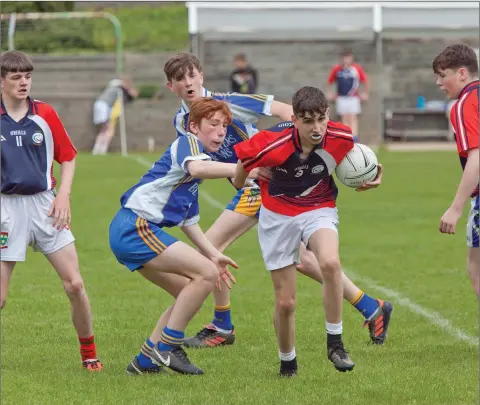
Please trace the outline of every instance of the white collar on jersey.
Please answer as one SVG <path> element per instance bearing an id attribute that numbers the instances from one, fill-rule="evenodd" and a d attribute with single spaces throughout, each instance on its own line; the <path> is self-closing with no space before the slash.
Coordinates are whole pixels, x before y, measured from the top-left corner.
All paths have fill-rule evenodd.
<path id="1" fill-rule="evenodd" d="M 182 100 L 181 107 L 182 112 L 184 113 L 188 113 L 190 112 L 190 108 L 189 107 L 185 102 L 186 101 Z M 201 91 L 202 93 L 202 97 L 207 97 L 211 96 L 212 93 L 208 90 L 203 87 L 202 87 Z"/>

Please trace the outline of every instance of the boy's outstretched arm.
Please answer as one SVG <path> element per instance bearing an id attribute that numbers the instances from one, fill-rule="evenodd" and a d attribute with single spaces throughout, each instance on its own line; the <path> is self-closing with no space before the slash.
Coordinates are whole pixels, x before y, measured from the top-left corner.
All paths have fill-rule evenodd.
<path id="1" fill-rule="evenodd" d="M 230 178 L 233 178 L 235 174 L 237 165 L 233 163 L 225 163 L 200 160 L 196 161 L 189 161 L 186 165 L 188 172 L 192 177 L 203 179 Z M 270 169 L 260 168 L 255 168 L 247 174 L 247 177 L 251 179 L 259 179 L 265 181 L 269 181 L 271 177 Z"/>
<path id="2" fill-rule="evenodd" d="M 186 163 L 186 168 L 191 176 L 195 178 L 205 179 L 230 178 L 234 176 L 235 172 L 235 164 L 231 163 L 225 163 L 217 162 L 206 160 L 194 160 Z"/>
<path id="3" fill-rule="evenodd" d="M 271 112 L 272 116 L 274 116 L 278 117 L 283 121 L 291 121 L 293 113 L 293 109 L 291 105 L 277 101 L 273 100 L 271 108 Z"/>

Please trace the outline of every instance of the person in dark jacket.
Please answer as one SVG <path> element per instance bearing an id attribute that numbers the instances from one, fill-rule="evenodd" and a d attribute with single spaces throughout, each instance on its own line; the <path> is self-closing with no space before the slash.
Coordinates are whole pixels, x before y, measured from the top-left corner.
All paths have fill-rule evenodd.
<path id="1" fill-rule="evenodd" d="M 235 68 L 230 75 L 230 87 L 232 92 L 240 93 L 245 94 L 255 94 L 257 89 L 258 83 L 258 75 L 257 70 L 250 66 L 246 57 L 245 53 L 238 53 L 234 58 L 233 63 L 234 61 Z"/>

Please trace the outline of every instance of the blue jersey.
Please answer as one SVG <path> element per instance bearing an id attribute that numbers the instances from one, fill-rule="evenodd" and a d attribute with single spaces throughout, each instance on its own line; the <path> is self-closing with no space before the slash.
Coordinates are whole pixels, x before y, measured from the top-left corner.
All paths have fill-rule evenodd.
<path id="1" fill-rule="evenodd" d="M 162 227 L 185 226 L 193 225 L 199 221 L 198 189 L 201 179 L 193 178 L 186 169 L 186 162 L 197 160 L 210 160 L 209 156 L 205 153 L 203 147 L 192 133 L 188 135 L 177 138 L 169 147 L 161 157 L 143 177 L 120 198 L 122 207 L 131 209 L 138 216 Z"/>
<path id="2" fill-rule="evenodd" d="M 262 115 L 267 116 L 271 116 L 271 107 L 274 97 L 271 95 L 228 93 L 214 93 L 202 88 L 203 96 L 225 101 L 228 105 L 232 113 L 232 124 L 228 126 L 226 136 L 223 143 L 218 152 L 208 153 L 213 160 L 226 163 L 236 163 L 238 159 L 233 147 L 236 144 L 248 139 L 258 132 L 255 124 Z M 178 136 L 187 134 L 188 117 L 190 109 L 188 105 L 182 101 L 182 104 L 174 119 L 174 125 Z"/>
<path id="3" fill-rule="evenodd" d="M 76 155 L 76 151 L 63 125 L 55 111 L 49 104 L 29 98 L 27 100 L 29 108 L 26 116 L 17 122 L 10 117 L 2 101 L 0 107 L 1 121 L 0 125 L 1 139 L 1 194 L 31 195 L 55 188 L 56 181 L 53 175 L 53 161 L 60 163 L 74 159 Z"/>

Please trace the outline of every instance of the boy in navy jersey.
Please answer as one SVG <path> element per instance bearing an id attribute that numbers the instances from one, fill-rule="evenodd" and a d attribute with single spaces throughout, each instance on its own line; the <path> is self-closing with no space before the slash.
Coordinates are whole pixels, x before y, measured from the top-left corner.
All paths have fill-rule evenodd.
<path id="1" fill-rule="evenodd" d="M 90 305 L 79 270 L 79 265 L 73 235 L 69 228 L 70 218 L 70 194 L 74 175 L 76 150 L 55 111 L 49 104 L 33 99 L 29 96 L 32 80 L 33 65 L 30 59 L 23 53 L 16 51 L 9 51 L 0 55 L 1 81 L 2 90 L 0 111 L 1 119 L 1 308 L 5 305 L 10 277 L 17 262 L 25 261 L 27 248 L 29 245 L 43 253 L 54 267 L 61 279 L 71 305 L 72 318 L 79 340 L 83 368 L 93 371 L 99 371 L 103 368 L 96 354 Z M 56 181 L 53 175 L 53 159 L 62 166 L 62 181 L 56 193 Z"/>

